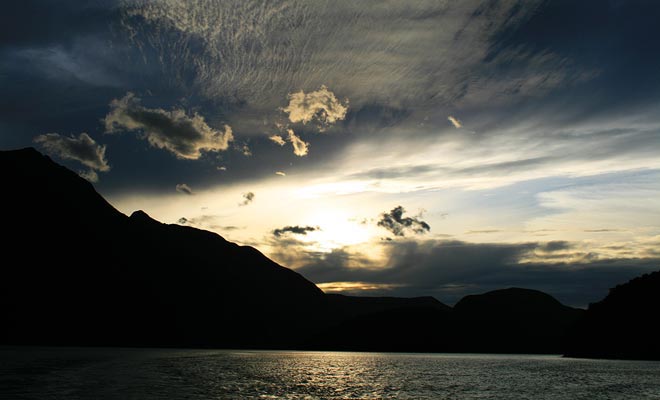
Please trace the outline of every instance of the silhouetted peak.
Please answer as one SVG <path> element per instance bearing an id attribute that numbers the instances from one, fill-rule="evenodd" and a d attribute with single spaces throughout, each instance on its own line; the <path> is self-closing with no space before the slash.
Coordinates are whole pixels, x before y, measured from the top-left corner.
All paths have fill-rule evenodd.
<path id="1" fill-rule="evenodd" d="M 520 288 L 514 287 L 509 288 L 496 290 L 485 293 L 485 295 L 492 296 L 501 296 L 525 298 L 531 298 L 540 299 L 553 302 L 560 303 L 550 295 L 541 291 L 532 289 Z"/>
<path id="2" fill-rule="evenodd" d="M 460 312 L 471 312 L 475 311 L 482 312 L 489 310 L 494 310 L 501 309 L 522 311 L 527 310 L 538 310 L 549 308 L 560 308 L 564 307 L 558 300 L 546 293 L 537 290 L 518 288 L 512 288 L 491 291 L 483 294 L 473 295 L 469 295 L 460 300 L 453 308 Z"/>
<path id="3" fill-rule="evenodd" d="M 654 298 L 656 302 L 660 301 L 660 295 L 658 291 L 660 287 L 660 270 L 642 275 L 622 284 L 610 289 L 608 296 L 600 303 L 612 302 L 617 301 L 621 298 L 628 302 L 634 300 L 639 303 L 642 303 L 646 302 L 652 298 Z"/>
<path id="4" fill-rule="evenodd" d="M 143 222 L 154 223 L 159 223 L 159 222 L 148 215 L 145 211 L 141 210 L 136 210 L 138 211 L 134 211 L 130 216 L 130 219 L 133 221 Z"/>
<path id="5" fill-rule="evenodd" d="M 76 217 L 83 218 L 85 224 L 98 223 L 98 218 L 122 218 L 121 214 L 96 192 L 92 184 L 82 178 L 76 173 L 58 164 L 32 147 L 15 150 L 0 151 L 0 176 L 5 184 L 13 190 L 3 198 L 3 209 L 30 209 L 30 212 L 21 214 L 30 219 L 30 223 L 40 219 L 40 224 L 57 223 L 64 216 L 69 219 Z M 42 215 L 38 219 L 35 212 L 38 208 Z"/>
<path id="6" fill-rule="evenodd" d="M 657 323 L 657 314 L 660 307 L 660 270 L 635 278 L 628 282 L 612 288 L 604 300 L 590 305 L 582 321 L 571 335 L 566 355 L 576 357 L 612 358 L 621 359 L 645 359 L 660 360 L 660 330 Z"/>
<path id="7" fill-rule="evenodd" d="M 27 147 L 21 149 L 0 151 L 0 157 L 7 162 L 18 163 L 25 165 L 28 165 L 32 168 L 42 165 L 47 161 L 50 165 L 59 167 L 59 165 L 33 147 Z"/>
<path id="8" fill-rule="evenodd" d="M 4 152 L 10 154 L 14 154 L 23 156 L 44 157 L 36 148 L 29 146 L 31 147 L 27 147 L 19 149 L 3 151 Z"/>

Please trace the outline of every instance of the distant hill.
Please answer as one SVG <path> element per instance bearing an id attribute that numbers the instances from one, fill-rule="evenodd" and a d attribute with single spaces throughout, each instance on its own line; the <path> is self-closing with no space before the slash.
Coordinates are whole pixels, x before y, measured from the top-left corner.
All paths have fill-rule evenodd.
<path id="1" fill-rule="evenodd" d="M 518 353 L 561 353 L 566 331 L 581 317 L 584 311 L 563 305 L 551 296 L 540 291 L 517 288 L 511 288 L 488 292 L 484 294 L 466 296 L 453 307 L 459 332 L 456 339 L 456 346 L 464 351 Z"/>
<path id="2" fill-rule="evenodd" d="M 568 340 L 566 355 L 573 357 L 660 360 L 660 325 L 657 320 L 660 313 L 660 271 L 641 276 L 626 283 L 613 288 L 605 299 L 597 303 L 591 304 L 584 317 L 571 333 Z"/>
<path id="3" fill-rule="evenodd" d="M 581 311 L 564 306 L 548 295 L 523 289 L 509 289 L 464 298 L 453 309 L 432 298 L 359 297 L 325 294 L 298 273 L 276 264 L 254 248 L 230 243 L 217 234 L 185 226 L 162 224 L 138 210 L 129 217 L 117 211 L 95 191 L 90 183 L 31 148 L 0 152 L 0 175 L 4 189 L 0 205 L 5 214 L 2 226 L 3 247 L 6 257 L 0 267 L 0 303 L 3 309 L 0 344 L 25 344 L 220 347 L 370 350 L 379 351 L 558 352 L 560 340 Z"/>
<path id="4" fill-rule="evenodd" d="M 328 348 L 340 350 L 365 351 L 452 351 L 453 344 L 448 335 L 453 325 L 452 308 L 431 297 L 404 298 L 386 297 L 364 297 L 330 294 L 326 296 L 328 306 L 327 317 L 331 323 L 314 342 L 319 349 Z"/>

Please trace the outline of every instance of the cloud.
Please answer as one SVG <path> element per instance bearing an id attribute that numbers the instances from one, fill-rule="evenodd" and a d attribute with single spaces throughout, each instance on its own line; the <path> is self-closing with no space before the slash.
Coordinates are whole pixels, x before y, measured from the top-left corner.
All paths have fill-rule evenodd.
<path id="1" fill-rule="evenodd" d="M 657 255 L 653 258 L 586 260 L 569 264 L 555 261 L 528 263 L 523 261 L 530 252 L 543 251 L 557 247 L 570 249 L 572 245 L 540 243 L 474 243 L 451 240 L 433 240 L 421 241 L 403 240 L 372 243 L 370 247 L 378 246 L 384 255 L 383 259 L 371 259 L 363 255 L 358 248 L 348 246 L 333 250 L 329 253 L 305 253 L 304 247 L 292 245 L 285 250 L 289 256 L 304 260 L 303 265 L 295 270 L 311 281 L 340 289 L 338 283 L 354 282 L 358 285 L 371 285 L 370 295 L 413 296 L 430 295 L 450 304 L 464 296 L 512 286 L 543 290 L 569 305 L 584 306 L 605 296 L 610 288 L 635 276 L 658 269 L 660 261 Z M 354 293 L 350 287 L 344 293 Z"/>
<path id="2" fill-rule="evenodd" d="M 430 226 L 425 222 L 415 217 L 403 217 L 404 209 L 402 206 L 397 206 L 389 212 L 382 213 L 377 225 L 383 227 L 397 236 L 405 236 L 406 231 L 411 231 L 417 234 L 422 234 L 430 231 Z"/>
<path id="3" fill-rule="evenodd" d="M 288 140 L 292 143 L 294 150 L 294 154 L 300 157 L 307 156 L 309 149 L 309 144 L 296 135 L 292 129 L 288 129 Z"/>
<path id="4" fill-rule="evenodd" d="M 502 232 L 502 230 L 494 229 L 486 229 L 484 230 L 470 230 L 465 232 L 465 234 L 471 235 L 472 234 L 485 234 L 498 233 Z"/>
<path id="5" fill-rule="evenodd" d="M 309 232 L 317 231 L 320 228 L 309 226 L 285 226 L 285 227 L 273 230 L 273 236 L 279 237 L 287 233 L 289 233 L 301 235 L 305 235 Z"/>
<path id="6" fill-rule="evenodd" d="M 110 111 L 104 119 L 106 133 L 113 133 L 123 131 L 141 131 L 144 137 L 152 146 L 169 151 L 178 158 L 195 160 L 200 158 L 203 152 L 216 152 L 226 150 L 233 139 L 232 128 L 228 125 L 224 125 L 224 131 L 211 128 L 205 121 L 203 117 L 196 113 L 189 117 L 183 109 L 175 109 L 168 111 L 158 108 L 151 109 L 142 106 L 138 97 L 129 92 L 123 98 L 111 100 Z"/>
<path id="7" fill-rule="evenodd" d="M 85 171 L 83 170 L 78 172 L 81 177 L 93 183 L 98 182 L 99 179 L 98 174 L 93 170 L 92 169 Z"/>
<path id="8" fill-rule="evenodd" d="M 529 70 L 524 59 L 512 64 L 509 59 L 492 58 L 499 48 L 492 42 L 501 39 L 502 34 L 516 29 L 537 11 L 540 1 L 517 2 L 505 1 L 485 4 L 480 0 L 470 0 L 459 2 L 371 3 L 366 6 L 357 6 L 352 1 L 337 1 L 329 7 L 302 1 L 292 1 L 285 4 L 264 2 L 247 7 L 237 3 L 210 4 L 206 1 L 171 0 L 166 2 L 125 2 L 122 27 L 136 46 L 144 50 L 144 57 L 171 70 L 179 85 L 208 98 L 221 98 L 262 106 L 280 94 L 310 87 L 310 82 L 322 82 L 351 99 L 352 104 L 395 103 L 399 105 L 421 100 L 442 104 L 453 103 L 464 98 L 476 98 L 485 101 L 500 99 L 503 91 L 529 87 L 556 85 L 559 78 L 573 76 L 559 57 L 538 64 L 541 70 Z M 345 108 L 324 85 L 317 91 L 291 93 L 288 108 L 291 120 L 300 121 L 322 118 L 339 120 L 344 110 L 328 104 L 336 103 Z M 513 69 L 500 91 L 493 93 L 490 87 L 499 83 L 497 71 Z M 291 29 L 291 21 L 296 21 L 296 29 Z"/>
<path id="9" fill-rule="evenodd" d="M 224 217 L 217 215 L 200 215 L 193 218 L 182 217 L 177 220 L 177 224 L 184 225 L 193 226 L 198 228 L 203 229 L 218 231 L 227 231 L 225 232 L 240 230 L 245 228 L 232 225 L 225 226 L 218 223 L 224 219 Z"/>
<path id="10" fill-rule="evenodd" d="M 230 225 L 228 226 L 217 226 L 214 228 L 219 229 L 225 231 L 233 231 L 243 229 L 245 229 L 237 226 Z"/>
<path id="11" fill-rule="evenodd" d="M 252 192 L 246 192 L 248 193 L 244 193 L 242 196 L 244 200 L 240 203 L 239 202 L 239 206 L 246 206 L 251 203 L 254 199 L 255 198 L 255 194 Z"/>
<path id="12" fill-rule="evenodd" d="M 348 108 L 348 104 L 342 104 L 336 97 L 333 92 L 329 91 L 323 84 L 319 90 L 307 93 L 303 91 L 289 94 L 289 104 L 281 110 L 288 114 L 289 121 L 293 123 L 300 123 L 305 124 L 315 119 L 322 127 L 326 127 L 344 119 Z"/>
<path id="13" fill-rule="evenodd" d="M 86 133 L 81 133 L 77 138 L 74 136 L 68 137 L 60 135 L 56 133 L 48 133 L 34 137 L 34 142 L 42 146 L 47 153 L 58 156 L 63 159 L 74 160 L 90 168 L 89 170 L 80 172 L 82 177 L 92 182 L 98 181 L 98 175 L 96 171 L 105 172 L 111 170 L 105 157 L 106 145 L 100 145 L 95 141 Z"/>
<path id="14" fill-rule="evenodd" d="M 269 139 L 275 143 L 281 146 L 285 145 L 286 141 L 279 135 L 271 135 L 273 136 L 269 136 Z"/>
<path id="15" fill-rule="evenodd" d="M 185 183 L 181 183 L 176 185 L 176 191 L 180 193 L 188 195 L 192 195 L 193 193 L 192 189 L 186 184 Z"/>
<path id="16" fill-rule="evenodd" d="M 461 121 L 454 117 L 450 115 L 449 117 L 448 115 L 448 119 L 452 124 L 455 128 L 462 128 L 462 124 Z"/>
<path id="17" fill-rule="evenodd" d="M 555 241 L 550 241 L 545 243 L 539 244 L 537 248 L 544 252 L 554 252 L 573 249 L 574 245 L 567 241 L 561 241 L 557 240 Z"/>
<path id="18" fill-rule="evenodd" d="M 245 156 L 248 157 L 252 156 L 252 152 L 250 148 L 247 144 L 244 144 L 238 148 L 241 153 Z"/>
<path id="19" fill-rule="evenodd" d="M 281 176 L 286 176 L 286 173 L 282 171 L 276 171 L 275 174 Z"/>

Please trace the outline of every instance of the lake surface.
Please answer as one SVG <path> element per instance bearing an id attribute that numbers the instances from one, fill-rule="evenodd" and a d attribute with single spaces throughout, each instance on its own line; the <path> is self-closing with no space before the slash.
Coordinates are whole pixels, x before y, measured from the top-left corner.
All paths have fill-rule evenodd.
<path id="1" fill-rule="evenodd" d="M 13 348 L 0 348 L 0 399 L 15 399 L 252 399 L 381 399 L 625 399 L 660 398 L 660 362 L 618 361 L 565 359 L 555 356 L 419 354 L 332 352 L 262 351 L 76 348 Z"/>

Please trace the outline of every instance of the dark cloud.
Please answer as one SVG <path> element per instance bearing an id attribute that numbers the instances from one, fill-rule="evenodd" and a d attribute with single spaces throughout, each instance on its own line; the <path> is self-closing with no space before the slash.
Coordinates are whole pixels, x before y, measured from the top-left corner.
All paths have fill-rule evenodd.
<path id="1" fill-rule="evenodd" d="M 80 174 L 87 179 L 94 182 L 98 180 L 97 171 L 105 172 L 111 170 L 105 157 L 106 146 L 99 144 L 95 141 L 86 133 L 81 133 L 77 138 L 74 136 L 68 137 L 60 135 L 56 133 L 48 133 L 34 137 L 34 142 L 38 144 L 48 153 L 64 159 L 77 161 L 91 169 Z"/>
<path id="2" fill-rule="evenodd" d="M 224 130 L 217 130 L 210 127 L 202 116 L 196 113 L 189 116 L 183 109 L 175 109 L 168 111 L 158 108 L 151 109 L 142 106 L 138 97 L 130 92 L 120 99 L 114 99 L 110 104 L 111 111 L 104 118 L 106 133 L 113 133 L 123 131 L 141 131 L 146 139 L 152 146 L 170 151 L 179 158 L 186 159 L 199 159 L 203 152 L 216 152 L 226 150 L 233 138 L 232 128 L 224 124 Z"/>
<path id="3" fill-rule="evenodd" d="M 254 199 L 255 198 L 255 194 L 252 192 L 246 192 L 248 193 L 244 193 L 242 196 L 244 200 L 240 203 L 239 202 L 239 206 L 246 206 L 251 203 Z"/>
<path id="4" fill-rule="evenodd" d="M 586 260 L 570 264 L 555 262 L 521 263 L 521 260 L 537 250 L 560 247 L 565 248 L 572 246 L 543 243 L 504 244 L 472 243 L 457 241 L 430 241 L 425 242 L 407 241 L 389 241 L 380 243 L 386 255 L 385 263 L 376 262 L 348 247 L 336 249 L 329 253 L 308 255 L 304 266 L 297 268 L 297 272 L 316 283 L 337 282 L 365 282 L 385 285 L 390 288 L 372 295 L 386 295 L 409 296 L 432 295 L 444 302 L 453 303 L 465 295 L 514 286 L 542 290 L 571 305 L 584 306 L 605 296 L 608 289 L 635 276 L 660 268 L 660 259 L 630 259 Z M 288 249 L 291 252 L 301 253 L 301 247 Z"/>
<path id="5" fill-rule="evenodd" d="M 574 244 L 567 241 L 552 241 L 537 245 L 537 249 L 545 252 L 555 252 L 559 251 L 570 250 L 574 248 Z"/>
<path id="6" fill-rule="evenodd" d="M 274 236 L 279 237 L 287 233 L 297 234 L 301 235 L 305 235 L 309 232 L 317 231 L 320 228 L 309 226 L 284 226 L 286 227 L 276 229 L 272 232 Z"/>
<path id="7" fill-rule="evenodd" d="M 192 195 L 193 193 L 192 189 L 186 184 L 184 183 L 180 183 L 182 184 L 177 184 L 175 188 L 177 192 L 188 195 Z"/>
<path id="8" fill-rule="evenodd" d="M 377 225 L 383 227 L 397 236 L 405 236 L 405 232 L 412 232 L 416 234 L 422 234 L 430 231 L 430 226 L 425 222 L 416 217 L 403 217 L 404 209 L 402 206 L 397 206 L 389 212 L 382 213 Z"/>

